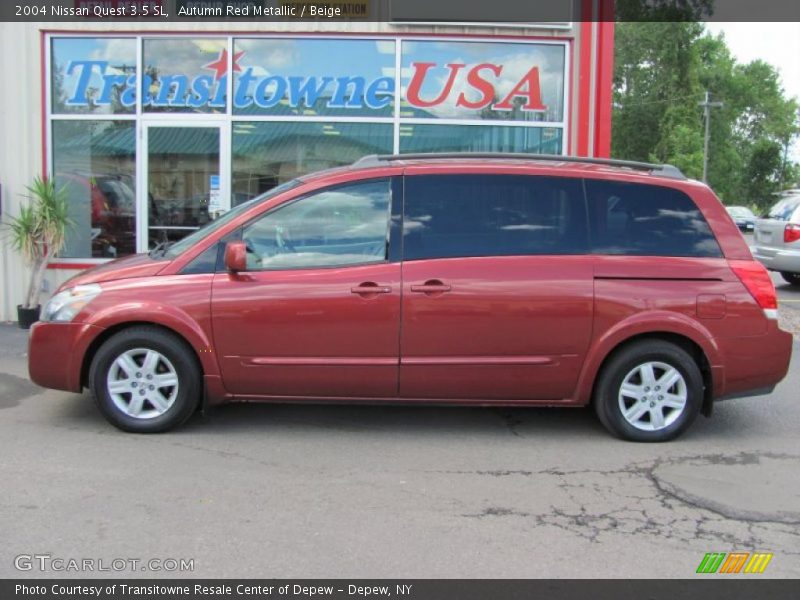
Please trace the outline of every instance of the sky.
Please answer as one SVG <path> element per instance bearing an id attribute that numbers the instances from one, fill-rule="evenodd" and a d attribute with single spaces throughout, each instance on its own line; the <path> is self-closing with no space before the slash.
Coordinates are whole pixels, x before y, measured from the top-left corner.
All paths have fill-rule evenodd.
<path id="1" fill-rule="evenodd" d="M 781 75 L 783 87 L 788 96 L 793 96 L 800 101 L 800 22 L 780 23 L 758 22 L 738 23 L 733 21 L 723 23 L 706 23 L 707 30 L 715 34 L 724 33 L 728 46 L 739 63 L 746 63 L 756 59 L 761 59 L 777 68 Z M 800 159 L 800 141 L 796 141 L 791 153 L 795 161 Z"/>

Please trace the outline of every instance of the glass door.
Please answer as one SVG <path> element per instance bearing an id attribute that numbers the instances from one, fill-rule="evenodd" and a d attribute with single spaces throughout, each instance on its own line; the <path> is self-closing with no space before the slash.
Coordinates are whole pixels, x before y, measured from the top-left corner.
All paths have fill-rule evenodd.
<path id="1" fill-rule="evenodd" d="M 139 234 L 140 251 L 147 251 L 159 244 L 175 242 L 196 230 L 230 208 L 228 178 L 224 176 L 222 125 L 211 123 L 187 123 L 160 120 L 142 123 L 142 175 L 140 204 L 141 224 Z"/>

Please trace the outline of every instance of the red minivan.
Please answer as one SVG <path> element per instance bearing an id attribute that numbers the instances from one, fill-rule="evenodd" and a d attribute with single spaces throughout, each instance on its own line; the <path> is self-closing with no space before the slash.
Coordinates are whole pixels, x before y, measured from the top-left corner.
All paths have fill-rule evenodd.
<path id="1" fill-rule="evenodd" d="M 710 416 L 715 400 L 769 393 L 788 371 L 793 337 L 778 328 L 776 292 L 766 269 L 753 259 L 742 235 L 712 190 L 669 166 L 591 159 L 521 155 L 431 154 L 367 157 L 350 166 L 301 177 L 237 207 L 180 242 L 93 268 L 64 283 L 43 310 L 43 320 L 31 328 L 29 347 L 30 378 L 41 386 L 77 392 L 88 386 L 107 420 L 127 432 L 160 432 L 181 424 L 200 407 L 234 401 L 445 403 L 486 406 L 593 406 L 603 424 L 616 436 L 635 441 L 665 441 L 682 434 L 700 412 Z"/>

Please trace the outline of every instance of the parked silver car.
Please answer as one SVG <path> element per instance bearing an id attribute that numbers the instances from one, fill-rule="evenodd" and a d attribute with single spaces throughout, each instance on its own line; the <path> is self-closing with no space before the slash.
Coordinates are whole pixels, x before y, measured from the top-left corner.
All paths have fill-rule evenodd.
<path id="1" fill-rule="evenodd" d="M 745 232 L 754 231 L 755 222 L 757 218 L 749 208 L 744 206 L 727 206 L 726 209 L 733 219 L 740 231 Z"/>
<path id="2" fill-rule="evenodd" d="M 785 281 L 793 285 L 800 286 L 800 192 L 786 195 L 773 205 L 766 216 L 756 221 L 754 236 L 755 240 L 754 257 L 762 263 L 767 269 L 780 272 Z"/>

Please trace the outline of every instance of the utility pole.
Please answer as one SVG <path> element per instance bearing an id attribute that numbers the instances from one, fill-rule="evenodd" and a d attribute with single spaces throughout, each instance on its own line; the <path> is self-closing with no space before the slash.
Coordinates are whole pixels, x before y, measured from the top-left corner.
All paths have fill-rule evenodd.
<path id="1" fill-rule="evenodd" d="M 723 102 L 710 102 L 710 95 L 709 91 L 705 91 L 705 101 L 698 104 L 704 108 L 705 129 L 703 163 L 703 182 L 707 183 L 708 152 L 710 135 L 710 124 L 711 108 L 718 108 L 723 106 Z"/>

